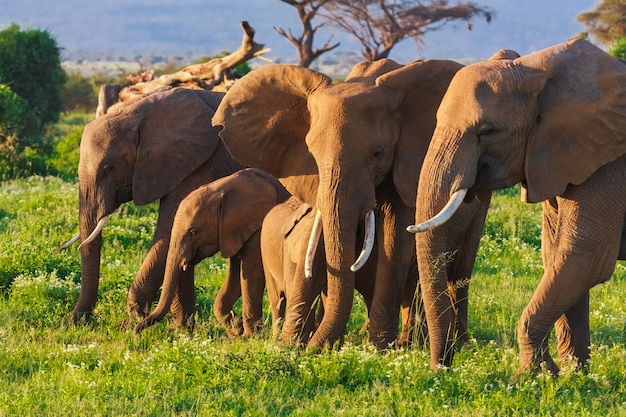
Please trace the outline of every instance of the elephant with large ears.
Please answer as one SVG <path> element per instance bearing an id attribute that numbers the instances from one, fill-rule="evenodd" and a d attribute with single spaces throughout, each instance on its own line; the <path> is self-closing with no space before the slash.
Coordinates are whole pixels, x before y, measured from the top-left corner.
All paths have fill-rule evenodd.
<path id="1" fill-rule="evenodd" d="M 462 67 L 457 62 L 443 60 L 419 61 L 404 66 L 386 58 L 379 61 L 358 63 L 343 83 L 332 84 L 330 78 L 316 71 L 290 65 L 272 65 L 260 68 L 244 76 L 229 90 L 213 118 L 213 125 L 224 127 L 220 135 L 235 158 L 245 165 L 260 168 L 279 178 L 291 193 L 321 211 L 326 259 L 328 296 L 323 319 L 307 346 L 315 349 L 334 344 L 343 336 L 350 313 L 355 286 L 355 271 L 363 262 L 356 257 L 357 233 L 369 211 L 375 213 L 377 256 L 375 279 L 369 316 L 369 342 L 384 349 L 397 339 L 400 305 L 404 315 L 413 301 L 413 293 L 405 290 L 408 276 L 415 261 L 414 239 L 404 228 L 414 221 L 416 191 L 419 170 L 435 126 L 435 112 L 452 77 Z M 478 235 L 472 244 L 478 245 Z"/>
<path id="2" fill-rule="evenodd" d="M 494 59 L 464 67 L 454 77 L 437 113 L 437 126 L 421 171 L 417 199 L 416 222 L 422 223 L 411 231 L 427 230 L 416 235 L 417 252 L 420 280 L 432 280 L 434 291 L 424 296 L 431 342 L 431 367 L 452 362 L 444 339 L 452 319 L 446 314 L 449 304 L 444 297 L 435 300 L 438 291 L 445 291 L 444 274 L 432 274 L 427 265 L 447 249 L 439 244 L 446 231 L 446 219 L 455 222 L 454 209 L 494 189 L 505 188 L 521 182 L 523 201 L 543 203 L 542 241 L 543 276 L 519 321 L 517 332 L 520 355 L 520 372 L 539 370 L 543 364 L 554 374 L 560 370 L 547 349 L 551 328 L 555 328 L 560 362 L 585 364 L 590 357 L 589 304 L 589 288 L 610 278 L 617 259 L 625 259 L 624 221 L 626 206 L 626 65 L 585 40 L 574 40 L 514 59 Z"/>
<path id="3" fill-rule="evenodd" d="M 159 215 L 151 247 L 129 291 L 129 305 L 132 315 L 140 318 L 147 314 L 162 282 L 173 219 L 179 203 L 187 194 L 202 185 L 241 169 L 242 165 L 234 160 L 218 136 L 218 130 L 211 125 L 211 119 L 224 93 L 179 88 L 167 90 L 150 95 L 90 122 L 85 127 L 81 142 L 78 172 L 79 180 L 79 215 L 81 246 L 81 285 L 79 298 L 69 320 L 74 323 L 91 314 L 97 302 L 102 238 L 101 231 L 107 217 L 123 203 L 133 200 L 137 206 L 160 200 Z M 176 300 L 172 309 L 177 311 L 178 324 L 183 325 L 194 311 L 184 311 Z M 191 268 L 185 274 L 194 274 Z"/>
<path id="4" fill-rule="evenodd" d="M 194 276 L 184 273 L 204 259 L 220 251 L 222 256 L 229 259 L 230 265 L 227 276 L 215 300 L 213 307 L 217 319 L 225 328 L 229 336 L 250 336 L 257 331 L 262 321 L 262 307 L 265 279 L 260 244 L 261 225 L 266 215 L 274 206 L 287 200 L 291 196 L 277 179 L 260 170 L 248 168 L 212 182 L 193 191 L 181 201 L 175 216 L 168 251 L 163 287 L 158 304 L 152 313 L 136 325 L 135 334 L 163 319 L 169 309 L 179 287 L 179 297 L 186 311 L 195 309 Z M 242 317 L 237 317 L 231 308 L 241 296 L 242 302 Z"/>

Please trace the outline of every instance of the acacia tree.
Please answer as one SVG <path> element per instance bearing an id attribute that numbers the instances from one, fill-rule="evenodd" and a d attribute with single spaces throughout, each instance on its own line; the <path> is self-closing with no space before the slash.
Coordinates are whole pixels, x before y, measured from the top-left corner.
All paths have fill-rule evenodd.
<path id="1" fill-rule="evenodd" d="M 620 38 L 626 36 L 626 0 L 602 0 L 592 10 L 580 13 L 577 17 L 578 21 L 586 26 L 588 33 L 591 35 L 600 43 L 608 46 Z"/>
<path id="2" fill-rule="evenodd" d="M 281 0 L 282 2 L 290 5 L 295 8 L 302 24 L 302 34 L 298 36 L 293 33 L 290 28 L 286 31 L 278 26 L 273 28 L 296 48 L 299 58 L 299 66 L 305 67 L 309 67 L 313 61 L 323 54 L 332 50 L 339 46 L 339 43 L 331 44 L 332 35 L 321 48 L 313 48 L 315 34 L 318 29 L 324 25 L 324 22 L 314 26 L 313 21 L 322 7 L 333 1 L 331 0 L 304 0 L 300 1 L 294 0 Z"/>
<path id="3" fill-rule="evenodd" d="M 471 2 L 449 5 L 447 0 L 430 0 L 426 1 L 406 0 L 335 0 L 324 5 L 325 11 L 323 17 L 326 21 L 357 38 L 363 47 L 361 53 L 366 60 L 375 60 L 388 57 L 393 47 L 400 42 L 407 38 L 412 38 L 418 46 L 422 44 L 422 37 L 427 32 L 441 29 L 446 24 L 455 20 L 468 21 L 468 29 L 472 30 L 470 21 L 477 16 L 483 16 L 488 24 L 495 14 L 487 8 Z"/>

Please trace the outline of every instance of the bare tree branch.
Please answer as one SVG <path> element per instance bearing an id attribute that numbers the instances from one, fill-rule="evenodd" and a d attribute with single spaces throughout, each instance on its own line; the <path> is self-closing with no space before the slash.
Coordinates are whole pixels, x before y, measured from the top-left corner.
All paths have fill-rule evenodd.
<path id="1" fill-rule="evenodd" d="M 153 71 L 147 71 L 141 74 L 128 76 L 128 83 L 115 85 L 103 85 L 100 90 L 96 115 L 98 117 L 106 113 L 113 105 L 125 103 L 162 89 L 174 87 L 181 87 L 193 89 L 203 89 L 219 91 L 226 91 L 237 78 L 233 68 L 255 57 L 259 57 L 271 49 L 254 41 L 255 30 L 245 20 L 240 23 L 244 34 L 241 46 L 233 53 L 223 57 L 213 59 L 205 63 L 190 65 L 173 74 L 165 74 L 159 77 L 154 77 Z"/>
<path id="2" fill-rule="evenodd" d="M 281 0 L 282 2 L 290 5 L 295 8 L 302 24 L 302 34 L 299 36 L 294 35 L 290 29 L 287 31 L 279 27 L 274 27 L 275 30 L 296 48 L 299 59 L 299 66 L 305 67 L 309 67 L 313 61 L 323 54 L 332 50 L 339 46 L 339 43 L 331 44 L 332 36 L 327 40 L 321 48 L 314 48 L 313 45 L 316 31 L 325 24 L 324 23 L 315 26 L 312 24 L 320 8 L 333 0 L 304 0 L 300 1 L 292 0 Z"/>
<path id="3" fill-rule="evenodd" d="M 324 5 L 325 12 L 319 13 L 326 22 L 354 36 L 361 44 L 363 48 L 361 52 L 365 59 L 372 60 L 388 57 L 393 47 L 406 38 L 412 38 L 418 46 L 422 44 L 422 37 L 426 32 L 438 30 L 450 22 L 457 20 L 470 21 L 477 16 L 483 16 L 488 24 L 495 14 L 489 9 L 470 2 L 448 6 L 448 0 L 430 0 L 426 1 L 406 0 L 335 0 Z M 470 23 L 467 28 L 471 30 Z"/>

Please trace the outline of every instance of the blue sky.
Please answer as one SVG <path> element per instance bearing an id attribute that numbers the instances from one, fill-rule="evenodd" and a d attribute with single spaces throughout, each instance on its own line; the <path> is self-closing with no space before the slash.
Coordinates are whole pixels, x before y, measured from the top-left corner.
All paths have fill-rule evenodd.
<path id="1" fill-rule="evenodd" d="M 46 0 L 0 0 L 0 27 L 4 27 L 12 21 L 23 27 L 48 29 L 65 50 L 142 51 L 147 53 L 160 52 L 168 53 L 193 51 L 211 53 L 238 48 L 242 35 L 238 21 L 247 19 L 257 32 L 256 40 L 272 48 L 272 53 L 280 56 L 286 54 L 295 55 L 295 49 L 272 28 L 278 26 L 300 33 L 300 23 L 294 9 L 278 0 L 80 0 L 65 0 L 61 2 Z M 400 61 L 420 58 L 485 59 L 501 48 L 513 49 L 524 54 L 561 42 L 583 31 L 584 27 L 575 20 L 578 13 L 592 9 L 597 2 L 592 0 L 471 0 L 496 11 L 496 15 L 490 25 L 478 19 L 473 23 L 473 31 L 468 31 L 464 22 L 448 26 L 443 30 L 426 34 L 424 47 L 418 49 L 411 39 L 396 46 L 390 57 Z M 319 46 L 332 35 L 332 40 L 341 42 L 338 52 L 359 52 L 360 46 L 356 40 L 338 31 L 323 28 L 318 31 L 315 43 Z"/>

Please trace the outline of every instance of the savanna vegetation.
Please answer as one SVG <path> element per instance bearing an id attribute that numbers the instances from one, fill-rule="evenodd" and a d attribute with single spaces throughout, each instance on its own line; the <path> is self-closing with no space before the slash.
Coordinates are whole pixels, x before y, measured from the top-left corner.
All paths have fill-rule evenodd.
<path id="1" fill-rule="evenodd" d="M 225 275 L 225 261 L 218 255 L 201 263 L 196 270 L 197 324 L 193 334 L 168 329 L 168 319 L 137 336 L 118 327 L 126 316 L 126 292 L 148 249 L 156 216 L 157 205 L 138 207 L 129 202 L 121 207 L 104 230 L 100 295 L 93 319 L 87 326 L 66 326 L 66 319 L 77 299 L 81 261 L 75 247 L 59 254 L 55 250 L 77 230 L 77 181 L 35 176 L 2 183 L 0 190 L 0 349 L 0 415 L 38 416 L 42 415 L 145 416 L 179 415 L 270 416 L 355 416 L 592 415 L 615 416 L 626 414 L 626 309 L 623 298 L 626 288 L 626 266 L 619 262 L 612 280 L 591 290 L 592 359 L 587 373 L 566 368 L 557 379 L 546 374 L 516 376 L 518 356 L 515 332 L 516 323 L 541 274 L 539 206 L 521 204 L 515 189 L 496 193 L 483 236 L 470 291 L 470 343 L 459 351 L 451 370 L 429 371 L 429 353 L 424 347 L 376 352 L 367 346 L 367 337 L 359 332 L 364 321 L 364 304 L 357 294 L 343 348 L 320 354 L 281 348 L 271 341 L 268 308 L 263 333 L 250 340 L 230 340 L 212 315 L 212 303 Z"/>
<path id="2" fill-rule="evenodd" d="M 611 280 L 591 290 L 591 359 L 587 372 L 565 368 L 558 378 L 545 373 L 517 376 L 518 356 L 515 330 L 518 319 L 542 273 L 540 242 L 540 206 L 520 203 L 517 189 L 496 192 L 487 220 L 470 289 L 470 343 L 458 351 L 452 369 L 429 370 L 429 351 L 423 346 L 378 352 L 367 346 L 367 336 L 361 333 L 366 308 L 357 294 L 343 347 L 319 354 L 280 348 L 272 340 L 268 307 L 263 333 L 249 340 L 230 340 L 212 315 L 212 303 L 225 275 L 226 262 L 218 255 L 202 262 L 196 269 L 197 323 L 194 333 L 168 329 L 168 319 L 136 336 L 119 326 L 126 317 L 126 294 L 149 246 L 159 207 L 155 204 L 139 207 L 127 202 L 113 215 L 104 231 L 99 301 L 91 321 L 85 326 L 67 326 L 66 319 L 76 302 L 80 279 L 80 259 L 75 246 L 60 254 L 55 250 L 78 230 L 77 167 L 79 145 L 83 127 L 93 116 L 97 89 L 105 80 L 66 73 L 60 93 L 67 107 L 45 123 L 43 131 L 18 143 L 21 128 L 17 122 L 33 116 L 25 100 L 9 82 L 0 81 L 0 222 L 0 416 L 78 416 L 161 416 L 165 415 L 234 416 L 481 416 L 626 415 L 626 304 L 626 264 L 619 262 Z M 43 43 L 58 52 L 56 43 Z"/>

